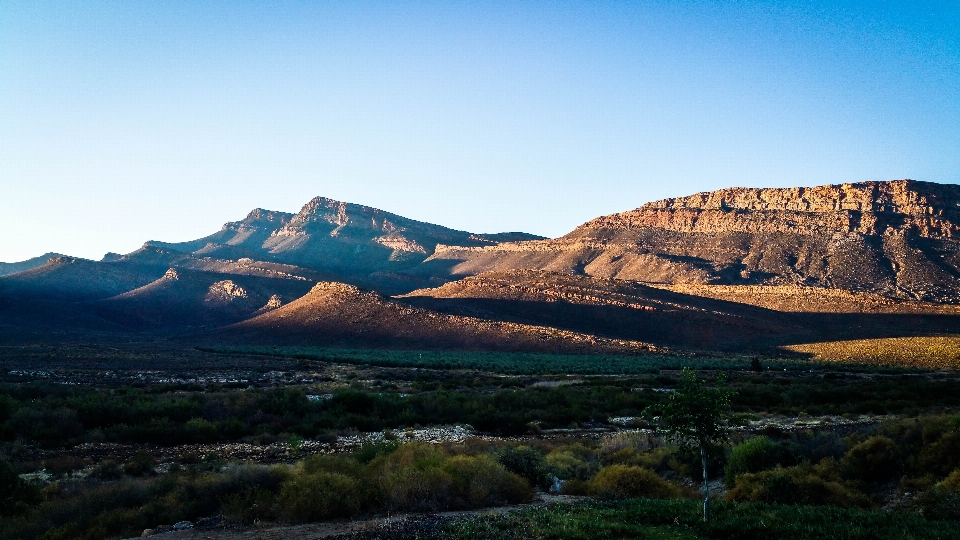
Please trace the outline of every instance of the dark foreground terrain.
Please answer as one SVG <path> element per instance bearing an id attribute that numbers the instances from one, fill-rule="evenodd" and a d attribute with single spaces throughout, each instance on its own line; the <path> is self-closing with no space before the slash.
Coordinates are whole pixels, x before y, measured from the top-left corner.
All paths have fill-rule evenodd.
<path id="1" fill-rule="evenodd" d="M 561 372 L 571 360 L 556 356 L 503 354 L 446 357 L 374 350 L 250 351 L 183 348 L 160 342 L 151 344 L 8 346 L 0 359 L 0 426 L 4 504 L 1 538 L 114 538 L 156 534 L 166 537 L 451 538 L 956 538 L 960 529 L 960 375 L 954 372 L 756 357 L 687 358 L 708 382 L 726 374 L 736 427 L 728 443 L 711 450 L 710 482 L 718 501 L 710 524 L 699 522 L 699 459 L 652 432 L 647 408 L 657 409 L 677 387 L 679 374 L 673 358 L 648 359 L 631 373 Z M 606 358 L 577 356 L 576 363 L 605 365 Z"/>

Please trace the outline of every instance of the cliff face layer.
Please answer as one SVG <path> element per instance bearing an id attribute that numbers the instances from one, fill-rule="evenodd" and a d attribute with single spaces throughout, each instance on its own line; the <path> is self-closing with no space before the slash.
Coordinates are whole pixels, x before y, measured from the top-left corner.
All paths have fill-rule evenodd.
<path id="1" fill-rule="evenodd" d="M 453 272 L 466 275 L 492 270 L 537 269 L 652 282 L 745 285 L 804 285 L 873 292 L 891 297 L 953 303 L 960 301 L 960 186 L 903 180 L 798 188 L 776 189 L 733 188 L 653 202 L 631 211 L 597 218 L 554 240 L 509 243 L 480 248 L 443 247 L 430 259 L 454 261 Z"/>

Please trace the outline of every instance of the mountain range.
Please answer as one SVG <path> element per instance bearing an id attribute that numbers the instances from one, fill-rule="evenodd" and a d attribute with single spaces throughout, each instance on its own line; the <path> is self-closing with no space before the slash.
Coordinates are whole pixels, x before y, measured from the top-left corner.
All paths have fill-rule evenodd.
<path id="1" fill-rule="evenodd" d="M 132 254 L 108 254 L 99 262 L 52 253 L 19 263 L 0 263 L 0 340 L 125 336 L 243 343 L 635 353 L 656 350 L 763 350 L 806 341 L 960 332 L 960 186 L 900 180 L 798 188 L 733 188 L 652 202 L 633 210 L 592 219 L 560 238 L 548 239 L 524 233 L 477 234 L 420 222 L 374 208 L 316 197 L 295 214 L 259 209 L 201 239 L 176 243 L 149 241 Z"/>

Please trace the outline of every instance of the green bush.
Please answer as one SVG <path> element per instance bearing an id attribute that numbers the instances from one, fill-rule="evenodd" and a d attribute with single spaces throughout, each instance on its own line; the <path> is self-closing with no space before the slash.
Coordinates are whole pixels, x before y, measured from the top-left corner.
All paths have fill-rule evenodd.
<path id="1" fill-rule="evenodd" d="M 37 487 L 29 484 L 20 478 L 14 466 L 6 461 L 0 461 L 0 516 L 6 516 L 24 513 L 40 501 L 40 495 Z"/>
<path id="2" fill-rule="evenodd" d="M 662 499 L 679 497 L 681 493 L 680 489 L 658 476 L 655 472 L 644 468 L 619 465 L 611 465 L 600 470 L 594 478 L 588 483 L 587 492 L 594 497 L 601 499 L 651 498 Z"/>
<path id="3" fill-rule="evenodd" d="M 960 469 L 954 471 L 944 480 L 920 495 L 917 501 L 917 508 L 926 519 L 960 521 Z"/>
<path id="4" fill-rule="evenodd" d="M 522 446 L 514 447 L 502 448 L 497 454 L 497 461 L 509 471 L 527 480 L 533 485 L 548 488 L 552 482 L 548 464 L 543 452 L 534 448 Z"/>
<path id="5" fill-rule="evenodd" d="M 591 461 L 583 457 L 583 452 L 579 452 L 577 448 L 565 447 L 564 448 L 556 449 L 547 454 L 545 459 L 549 474 L 557 477 L 562 480 L 587 480 L 596 474 L 600 467 L 599 462 L 595 460 Z"/>
<path id="6" fill-rule="evenodd" d="M 843 458 L 840 463 L 845 477 L 869 484 L 877 484 L 882 483 L 900 475 L 903 469 L 901 452 L 896 442 L 886 436 L 873 436 L 851 448 Z"/>
<path id="7" fill-rule="evenodd" d="M 844 485 L 837 476 L 832 459 L 815 466 L 804 464 L 787 468 L 778 467 L 774 469 L 755 473 L 746 473 L 736 477 L 734 484 L 725 495 L 727 499 L 733 501 L 756 501 L 768 503 L 800 505 L 830 505 L 842 507 L 867 507 L 870 501 L 866 496 Z"/>
<path id="8" fill-rule="evenodd" d="M 518 475 L 512 473 L 488 456 L 450 456 L 443 448 L 419 443 L 402 445 L 392 452 L 373 460 L 366 468 L 367 477 L 375 478 L 380 503 L 391 511 L 437 511 L 451 509 L 465 509 L 485 506 L 529 501 L 532 497 L 532 490 L 529 484 Z"/>
<path id="9" fill-rule="evenodd" d="M 944 417 L 927 419 L 924 423 L 922 436 L 923 446 L 916 459 L 916 468 L 926 473 L 945 475 L 960 467 L 960 417 L 945 418 Z"/>
<path id="10" fill-rule="evenodd" d="M 156 461 L 148 452 L 139 451 L 129 460 L 123 466 L 123 473 L 132 476 L 147 476 L 153 474 Z"/>
<path id="11" fill-rule="evenodd" d="M 728 458 L 725 470 L 725 482 L 727 486 L 732 486 L 736 477 L 745 473 L 754 473 L 769 469 L 779 465 L 784 466 L 794 465 L 796 461 L 783 445 L 776 443 L 765 437 L 755 437 L 735 447 Z"/>
<path id="12" fill-rule="evenodd" d="M 272 521 L 278 519 L 280 515 L 280 509 L 277 494 L 259 486 L 255 486 L 228 495 L 222 500 L 221 513 L 226 520 L 230 522 L 248 524 L 260 521 Z"/>
<path id="13" fill-rule="evenodd" d="M 296 474 L 283 483 L 278 498 L 281 519 L 295 523 L 303 523 L 334 518 L 346 518 L 357 514 L 364 503 L 360 480 L 342 474 L 320 471 L 321 472 Z"/>
<path id="14" fill-rule="evenodd" d="M 515 504 L 532 500 L 533 491 L 529 483 L 519 476 L 508 471 L 501 465 L 488 456 L 471 457 L 462 455 L 450 457 L 444 464 L 442 469 L 453 478 L 449 508 L 454 509 L 468 509 L 509 504 Z"/>

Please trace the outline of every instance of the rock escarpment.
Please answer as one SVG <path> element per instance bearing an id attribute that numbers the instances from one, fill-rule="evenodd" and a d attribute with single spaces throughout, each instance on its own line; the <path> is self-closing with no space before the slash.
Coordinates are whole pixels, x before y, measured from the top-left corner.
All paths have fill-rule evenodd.
<path id="1" fill-rule="evenodd" d="M 594 219 L 556 240 L 510 243 L 481 248 L 441 247 L 431 259 L 457 262 L 452 271 L 466 276 L 488 270 L 535 269 L 662 283 L 797 285 L 872 292 L 891 297 L 950 303 L 960 303 L 960 186 L 900 180 L 801 188 L 773 189 L 732 188 L 649 203 L 635 210 Z"/>

